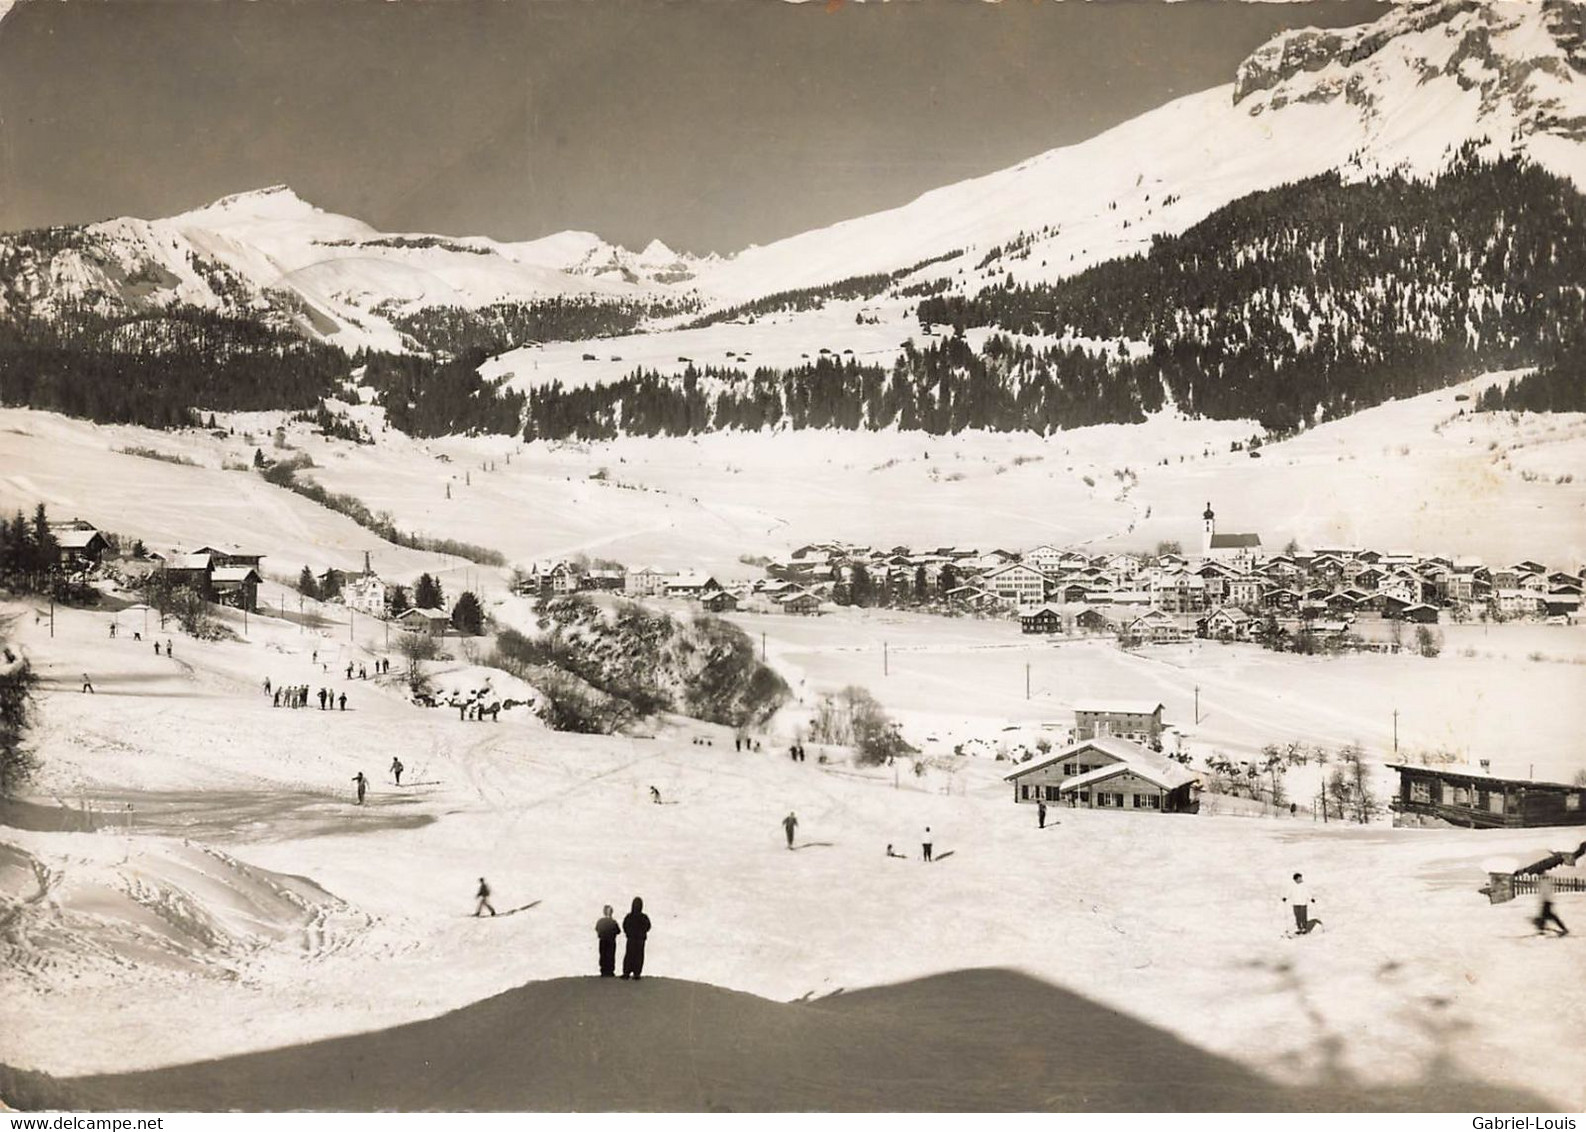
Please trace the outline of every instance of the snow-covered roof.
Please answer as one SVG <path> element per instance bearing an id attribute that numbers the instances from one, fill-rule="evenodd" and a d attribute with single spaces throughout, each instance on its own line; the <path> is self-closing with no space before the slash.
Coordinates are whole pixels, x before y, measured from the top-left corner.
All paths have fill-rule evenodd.
<path id="1" fill-rule="evenodd" d="M 1120 770 L 1129 769 L 1166 789 L 1174 789 L 1195 781 L 1196 776 L 1178 763 L 1137 743 L 1110 736 L 1104 736 L 1074 744 L 1044 758 L 1023 765 L 1018 769 L 1004 776 L 1004 781 L 1013 781 L 1025 775 L 1071 759 L 1087 750 L 1094 750 L 1118 760 L 1103 769 L 1115 773 Z M 1066 780 L 1064 786 L 1080 780 L 1094 780 L 1095 771 Z"/>
<path id="2" fill-rule="evenodd" d="M 398 616 L 398 620 L 421 617 L 427 620 L 447 619 L 449 615 L 443 610 L 432 607 L 411 607 Z"/>
<path id="3" fill-rule="evenodd" d="M 209 570 L 211 563 L 211 555 L 204 553 L 193 553 L 191 554 L 175 554 L 166 560 L 165 565 L 168 570 L 197 571 Z"/>
<path id="4" fill-rule="evenodd" d="M 682 588 L 697 589 L 716 584 L 714 578 L 708 574 L 700 571 L 684 571 L 668 579 L 667 584 L 669 588 Z"/>
<path id="5" fill-rule="evenodd" d="M 1077 712 L 1119 714 L 1134 714 L 1151 715 L 1165 707 L 1161 702 L 1124 700 L 1089 700 L 1076 702 L 1073 709 Z"/>
<path id="6" fill-rule="evenodd" d="M 1064 781 L 1060 788 L 1061 793 L 1079 789 L 1129 772 L 1166 790 L 1171 790 L 1195 782 L 1195 775 L 1170 760 L 1164 760 L 1165 765 L 1160 767 L 1143 765 L 1133 762 L 1124 762 L 1109 764 L 1087 773 L 1075 776 Z"/>
<path id="7" fill-rule="evenodd" d="M 251 567 L 243 566 L 217 567 L 212 574 L 212 580 L 217 583 L 243 583 L 251 579 L 256 582 L 261 581 L 259 574 Z"/>
<path id="8" fill-rule="evenodd" d="M 96 539 L 103 541 L 103 537 L 97 530 L 90 528 L 84 529 L 74 528 L 54 530 L 52 534 L 58 546 L 68 550 L 80 550 L 85 549 Z"/>

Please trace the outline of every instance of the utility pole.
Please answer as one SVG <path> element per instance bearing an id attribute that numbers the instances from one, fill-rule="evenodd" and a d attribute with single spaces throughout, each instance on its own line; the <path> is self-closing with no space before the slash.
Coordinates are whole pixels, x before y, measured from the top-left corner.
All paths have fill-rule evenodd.
<path id="1" fill-rule="evenodd" d="M 1027 662 L 1025 665 L 1025 697 L 1027 701 L 1031 699 L 1031 665 Z"/>
<path id="2" fill-rule="evenodd" d="M 1398 723 L 1399 711 L 1396 707 L 1392 712 L 1393 720 L 1393 751 L 1396 756 L 1399 748 L 1398 737 Z"/>
<path id="3" fill-rule="evenodd" d="M 50 636 L 53 640 L 54 634 L 54 604 L 53 589 L 50 596 Z"/>
<path id="4" fill-rule="evenodd" d="M 761 658 L 763 664 L 766 659 L 766 634 L 763 630 L 761 635 L 762 641 Z"/>
<path id="5" fill-rule="evenodd" d="M 1194 687 L 1194 719 L 1197 727 L 1200 721 L 1199 700 L 1199 685 Z"/>
<path id="6" fill-rule="evenodd" d="M 883 672 L 884 676 L 889 674 L 888 644 L 884 639 L 883 644 Z"/>

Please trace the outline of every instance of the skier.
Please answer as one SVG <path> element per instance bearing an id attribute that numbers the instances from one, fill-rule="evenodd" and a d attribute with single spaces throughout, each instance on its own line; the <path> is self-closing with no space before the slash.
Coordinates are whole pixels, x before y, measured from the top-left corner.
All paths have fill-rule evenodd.
<path id="1" fill-rule="evenodd" d="M 89 693 L 94 693 L 94 689 L 88 676 L 85 672 L 83 675 L 83 683 L 82 692 L 86 694 Z"/>
<path id="2" fill-rule="evenodd" d="M 167 638 L 166 645 L 166 657 L 174 657 L 173 644 L 171 640 Z"/>
<path id="3" fill-rule="evenodd" d="M 630 913 L 623 920 L 621 929 L 627 940 L 623 961 L 622 979 L 640 979 L 643 969 L 647 936 L 652 923 L 643 910 L 643 899 L 635 896 Z"/>
<path id="4" fill-rule="evenodd" d="M 360 770 L 352 779 L 356 786 L 357 804 L 362 805 L 364 802 L 367 785 L 367 780 L 365 775 Z"/>
<path id="5" fill-rule="evenodd" d="M 278 708 L 280 703 L 281 693 L 279 689 L 274 692 L 272 706 Z"/>
<path id="6" fill-rule="evenodd" d="M 157 656 L 162 655 L 161 644 L 156 640 L 154 643 L 154 648 Z"/>
<path id="7" fill-rule="evenodd" d="M 367 667 L 364 665 L 359 665 L 359 680 L 367 680 Z"/>
<path id="8" fill-rule="evenodd" d="M 488 910 L 493 918 L 497 914 L 489 900 L 491 891 L 484 877 L 480 877 L 478 889 L 476 893 L 476 910 L 474 914 L 477 918 L 483 911 Z"/>
<path id="9" fill-rule="evenodd" d="M 117 635 L 117 626 L 115 622 L 111 622 L 109 626 L 109 635 L 113 640 Z"/>
<path id="10" fill-rule="evenodd" d="M 1302 873 L 1296 872 L 1292 877 L 1292 883 L 1286 894 L 1286 898 L 1292 909 L 1298 934 L 1306 934 L 1321 921 L 1310 918 L 1310 909 L 1315 900 L 1304 882 Z"/>
<path id="11" fill-rule="evenodd" d="M 650 799 L 653 804 L 661 804 L 662 799 L 660 793 L 656 787 L 652 785 L 649 788 Z"/>
<path id="12" fill-rule="evenodd" d="M 318 699 L 321 710 L 325 710 L 328 693 L 326 689 L 322 687 L 318 689 Z"/>
<path id="13" fill-rule="evenodd" d="M 1559 936 L 1569 935 L 1569 931 L 1557 914 L 1553 907 L 1553 900 L 1555 893 L 1555 883 L 1552 877 L 1544 873 L 1538 877 L 1537 890 L 1540 901 L 1539 913 L 1533 922 L 1539 934 L 1545 934 L 1549 923 L 1556 925 Z"/>
<path id="14" fill-rule="evenodd" d="M 924 831 L 922 843 L 923 857 L 923 861 L 927 863 L 932 863 L 933 837 L 931 829 L 928 825 Z"/>
<path id="15" fill-rule="evenodd" d="M 615 957 L 616 939 L 622 930 L 613 916 L 613 907 L 605 904 L 601 918 L 597 920 L 595 927 L 598 945 L 599 977 L 612 977 L 615 973 Z"/>
<path id="16" fill-rule="evenodd" d="M 1044 800 L 1038 800 L 1037 810 L 1038 824 L 1038 829 L 1044 829 L 1047 815 L 1047 809 Z"/>
<path id="17" fill-rule="evenodd" d="M 393 774 L 396 786 L 400 786 L 400 782 L 402 773 L 405 768 L 398 757 L 393 757 L 390 769 Z"/>
<path id="18" fill-rule="evenodd" d="M 343 712 L 345 711 L 347 697 L 345 692 L 342 692 L 339 696 L 339 710 Z"/>
<path id="19" fill-rule="evenodd" d="M 904 855 L 895 851 L 893 844 L 888 843 L 886 847 L 886 855 L 888 858 L 907 859 Z"/>
<path id="20" fill-rule="evenodd" d="M 791 850 L 793 846 L 794 833 L 798 825 L 798 820 L 794 812 L 790 812 L 782 821 L 786 836 L 787 848 Z"/>
<path id="21" fill-rule="evenodd" d="M 353 675 L 354 664 L 350 661 L 349 661 L 346 667 L 346 679 L 351 680 Z"/>
<path id="22" fill-rule="evenodd" d="M 271 679 L 267 676 L 264 681 L 264 691 L 267 695 L 272 694 L 272 688 Z"/>

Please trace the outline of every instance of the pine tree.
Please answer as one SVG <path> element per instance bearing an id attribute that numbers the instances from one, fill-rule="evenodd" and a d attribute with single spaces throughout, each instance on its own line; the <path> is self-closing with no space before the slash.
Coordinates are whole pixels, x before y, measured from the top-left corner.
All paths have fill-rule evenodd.
<path id="1" fill-rule="evenodd" d="M 299 576 L 297 587 L 302 595 L 311 599 L 318 599 L 319 592 L 314 574 L 308 565 L 304 565 Z"/>
<path id="2" fill-rule="evenodd" d="M 472 636 L 480 635 L 483 631 L 483 610 L 477 597 L 471 591 L 464 591 L 457 597 L 451 615 L 451 624 L 461 633 Z"/>

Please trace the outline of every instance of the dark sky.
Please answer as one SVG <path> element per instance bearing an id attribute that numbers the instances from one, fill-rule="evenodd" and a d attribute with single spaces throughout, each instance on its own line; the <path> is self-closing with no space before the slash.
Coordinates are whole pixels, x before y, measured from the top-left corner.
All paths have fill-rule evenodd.
<path id="1" fill-rule="evenodd" d="M 23 0 L 0 24 L 0 230 L 123 216 L 164 216 L 236 191 L 285 182 L 310 201 L 385 228 L 522 239 L 578 227 L 637 248 L 656 235 L 678 249 L 725 252 L 905 202 L 927 189 L 1006 166 L 1055 146 L 1080 140 L 1175 97 L 1231 80 L 1237 61 L 1283 27 L 1359 23 L 1382 11 L 1374 0 L 1266 4 L 1213 0 L 1168 4 L 1136 0 L 898 0 L 885 4 L 789 4 L 776 0 L 118 0 Z"/>

